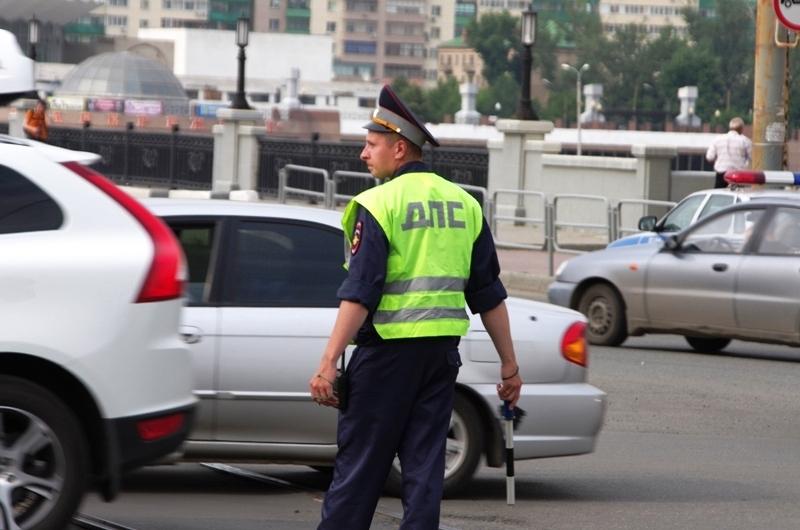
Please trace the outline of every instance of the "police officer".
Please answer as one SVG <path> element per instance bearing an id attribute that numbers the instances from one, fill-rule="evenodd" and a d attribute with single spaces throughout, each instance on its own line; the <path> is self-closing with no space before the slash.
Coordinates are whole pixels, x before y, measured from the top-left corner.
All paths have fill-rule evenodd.
<path id="1" fill-rule="evenodd" d="M 333 386 L 338 358 L 353 337 L 357 346 L 347 368 L 349 381 L 348 404 L 339 414 L 337 439 L 338 450 L 332 482 L 325 497 L 319 529 L 368 530 L 394 457 L 399 456 L 402 471 L 404 515 L 400 529 L 437 530 L 443 485 L 445 447 L 460 360 L 457 343 L 470 327 L 465 303 L 473 313 L 479 313 L 501 359 L 498 397 L 516 404 L 522 384 L 510 334 L 504 287 L 499 279 L 499 266 L 491 234 L 477 201 L 459 187 L 434 174 L 421 160 L 423 143 L 440 144 L 388 86 L 384 86 L 371 119 L 361 157 L 373 175 L 388 182 L 359 194 L 349 203 L 343 216 L 343 226 L 350 245 L 347 277 L 337 293 L 341 301 L 335 324 L 318 369 L 309 382 L 312 398 L 322 405 L 338 406 Z"/>

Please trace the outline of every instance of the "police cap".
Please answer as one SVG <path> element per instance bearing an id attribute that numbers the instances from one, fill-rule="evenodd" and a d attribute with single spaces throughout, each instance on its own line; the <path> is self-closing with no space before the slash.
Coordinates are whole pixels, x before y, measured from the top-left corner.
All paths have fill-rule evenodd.
<path id="1" fill-rule="evenodd" d="M 373 112 L 370 122 L 363 126 L 366 129 L 377 132 L 394 132 L 399 134 L 421 148 L 426 141 L 438 147 L 439 143 L 426 128 L 406 106 L 388 84 L 381 89 L 376 109 Z"/>

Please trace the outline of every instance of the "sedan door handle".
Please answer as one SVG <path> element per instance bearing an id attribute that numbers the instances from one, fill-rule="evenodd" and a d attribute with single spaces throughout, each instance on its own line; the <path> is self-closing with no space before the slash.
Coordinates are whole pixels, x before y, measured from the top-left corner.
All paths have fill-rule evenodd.
<path id="1" fill-rule="evenodd" d="M 719 272 L 723 272 L 727 270 L 728 268 L 728 264 L 724 263 L 714 263 L 712 267 L 713 270 Z"/>
<path id="2" fill-rule="evenodd" d="M 185 343 L 190 344 L 194 344 L 200 342 L 202 338 L 202 330 L 194 326 L 187 326 L 185 325 L 180 327 L 179 333 L 181 338 Z"/>

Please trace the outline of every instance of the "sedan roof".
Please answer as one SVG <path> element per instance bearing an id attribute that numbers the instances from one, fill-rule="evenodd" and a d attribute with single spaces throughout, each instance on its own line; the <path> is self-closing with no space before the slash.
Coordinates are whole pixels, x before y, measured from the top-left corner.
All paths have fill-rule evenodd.
<path id="1" fill-rule="evenodd" d="M 248 217 L 264 217 L 311 221 L 331 226 L 337 228 L 341 228 L 341 211 L 298 206 L 293 206 L 277 203 L 206 199 L 183 199 L 149 198 L 140 200 L 146 206 L 160 216 L 225 216 Z"/>

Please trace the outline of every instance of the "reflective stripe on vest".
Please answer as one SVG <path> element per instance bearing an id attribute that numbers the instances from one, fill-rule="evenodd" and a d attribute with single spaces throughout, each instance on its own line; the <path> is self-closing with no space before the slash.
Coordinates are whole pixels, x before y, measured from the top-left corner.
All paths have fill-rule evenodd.
<path id="1" fill-rule="evenodd" d="M 358 206 L 366 208 L 381 227 L 389 242 L 385 287 L 372 320 L 378 334 L 385 339 L 465 335 L 469 326 L 469 319 L 466 312 L 464 291 L 469 277 L 472 247 L 483 226 L 483 214 L 476 200 L 461 188 L 432 173 L 408 173 L 362 193 L 353 199 L 345 211 L 342 223 L 347 237 L 352 239 Z"/>
<path id="2" fill-rule="evenodd" d="M 404 294 L 409 292 L 426 291 L 450 291 L 463 292 L 466 285 L 466 279 L 455 277 L 419 277 L 408 280 L 400 280 L 386 283 L 383 290 L 383 294 Z"/>

